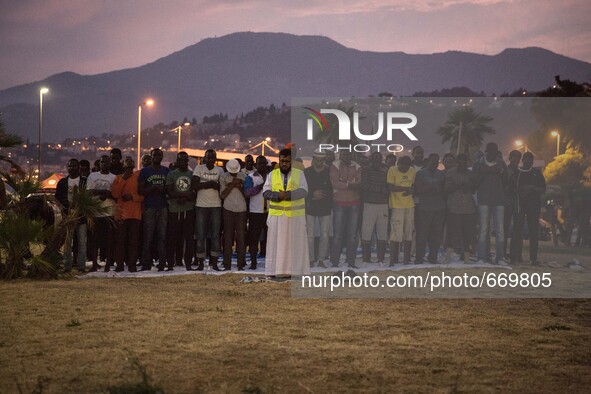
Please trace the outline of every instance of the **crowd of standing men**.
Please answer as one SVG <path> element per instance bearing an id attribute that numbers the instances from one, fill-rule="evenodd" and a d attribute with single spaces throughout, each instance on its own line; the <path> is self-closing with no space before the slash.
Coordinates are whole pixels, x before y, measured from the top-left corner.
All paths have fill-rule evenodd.
<path id="1" fill-rule="evenodd" d="M 72 159 L 67 164 L 68 175 L 59 181 L 55 196 L 67 212 L 76 188 L 89 189 L 101 203 L 101 213 L 93 218 L 93 226 L 81 220 L 76 228 L 74 241 L 64 246 L 65 271 L 70 271 L 75 261 L 78 271 L 85 271 L 87 258 L 92 261 L 91 271 L 97 271 L 101 257 L 105 260 L 105 271 L 138 270 L 151 270 L 156 260 L 158 270 L 173 270 L 178 264 L 189 270 L 202 270 L 208 266 L 215 270 L 230 270 L 232 253 L 236 253 L 238 271 L 247 267 L 247 249 L 250 256 L 250 269 L 256 269 L 258 252 L 267 253 L 266 274 L 271 275 L 309 272 L 311 266 L 333 267 L 342 264 L 355 268 L 359 243 L 363 263 L 371 263 L 374 244 L 376 261 L 385 265 L 409 264 L 413 255 L 415 264 L 454 260 L 487 262 L 502 264 L 522 262 L 524 224 L 529 228 L 531 265 L 537 264 L 538 230 L 541 202 L 546 186 L 542 172 L 533 167 L 534 157 L 530 152 L 511 151 L 506 165 L 496 143 L 488 143 L 484 153 L 478 152 L 470 169 L 467 155 L 444 154 L 441 170 L 439 154 L 425 155 L 422 146 L 414 147 L 412 157 L 388 155 L 385 159 L 380 153 L 355 157 L 351 152 L 341 151 L 336 159 L 333 152 L 314 152 L 311 167 L 305 168 L 292 149 L 286 148 L 279 153 L 279 164 L 269 163 L 264 156 L 246 156 L 244 163 L 237 159 L 229 160 L 224 168 L 215 165 L 217 158 L 215 150 L 207 150 L 200 164 L 190 170 L 188 153 L 180 152 L 170 168 L 162 165 L 163 153 L 159 148 L 142 158 L 142 169 L 136 171 L 132 157 L 123 158 L 119 148 L 97 160 L 91 173 L 89 161 Z M 494 224 L 495 252 L 490 252 L 491 220 Z M 265 248 L 264 238 L 267 230 L 269 243 Z M 510 234 L 511 244 L 507 253 L 507 242 Z M 384 261 L 389 248 L 389 262 Z"/>

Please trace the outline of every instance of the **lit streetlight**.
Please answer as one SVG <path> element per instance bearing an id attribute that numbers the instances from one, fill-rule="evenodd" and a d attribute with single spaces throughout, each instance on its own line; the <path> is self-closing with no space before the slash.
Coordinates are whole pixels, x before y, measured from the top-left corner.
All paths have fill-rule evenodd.
<path id="1" fill-rule="evenodd" d="M 149 99 L 145 101 L 145 102 L 138 105 L 138 136 L 137 157 L 137 169 L 139 170 L 141 167 L 141 118 L 142 106 L 144 105 L 149 107 L 150 106 L 154 105 L 154 100 L 150 99 Z"/>
<path id="2" fill-rule="evenodd" d="M 523 140 L 516 140 L 514 143 L 518 150 L 519 149 L 525 148 L 523 149 L 525 150 L 523 151 L 528 152 L 528 148 L 526 144 L 525 144 Z"/>
<path id="3" fill-rule="evenodd" d="M 39 91 L 40 95 L 40 99 L 39 120 L 39 125 L 38 146 L 38 177 L 42 176 L 41 175 L 41 153 L 42 119 L 43 96 L 43 95 L 48 93 L 49 89 L 45 87 L 42 87 Z"/>
<path id="4" fill-rule="evenodd" d="M 560 155 L 560 137 L 561 137 L 559 132 L 555 130 L 551 132 L 551 136 L 557 138 L 556 155 L 556 156 Z"/>
<path id="5" fill-rule="evenodd" d="M 179 134 L 178 135 L 177 152 L 177 153 L 181 151 L 181 139 L 182 127 L 185 126 L 190 126 L 190 124 L 191 123 L 187 122 L 182 125 L 180 125 L 170 131 L 174 131 Z"/>

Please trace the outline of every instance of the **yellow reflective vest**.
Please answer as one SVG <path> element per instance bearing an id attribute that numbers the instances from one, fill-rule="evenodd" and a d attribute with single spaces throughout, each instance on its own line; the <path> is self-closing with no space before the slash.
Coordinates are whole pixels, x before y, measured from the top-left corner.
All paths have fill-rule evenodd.
<path id="1" fill-rule="evenodd" d="M 285 215 L 289 217 L 296 216 L 305 216 L 305 199 L 296 199 L 298 200 L 275 202 L 269 200 L 268 209 L 268 214 L 275 216 L 280 216 Z M 287 188 L 284 188 L 284 183 L 280 169 L 276 169 L 271 172 L 271 187 L 273 192 L 286 191 L 293 191 L 299 188 L 302 171 L 292 167 L 290 176 L 287 184 Z"/>

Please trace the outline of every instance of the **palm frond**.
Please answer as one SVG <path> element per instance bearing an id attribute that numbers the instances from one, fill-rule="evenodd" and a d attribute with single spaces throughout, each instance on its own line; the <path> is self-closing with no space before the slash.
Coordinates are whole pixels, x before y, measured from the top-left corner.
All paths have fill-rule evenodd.
<path id="1" fill-rule="evenodd" d="M 19 215 L 13 211 L 4 211 L 0 219 L 0 249 L 6 256 L 5 263 L 0 264 L 0 276 L 6 279 L 13 279 L 21 277 L 24 266 L 24 259 L 28 252 L 30 243 L 37 242 L 41 242 L 45 237 L 44 223 L 40 221 L 30 219 Z"/>

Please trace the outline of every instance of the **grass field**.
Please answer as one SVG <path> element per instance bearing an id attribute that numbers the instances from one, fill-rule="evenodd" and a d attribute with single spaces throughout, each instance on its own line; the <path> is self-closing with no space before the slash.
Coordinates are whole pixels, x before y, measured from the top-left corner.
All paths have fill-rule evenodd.
<path id="1" fill-rule="evenodd" d="M 45 282 L 20 281 L 0 284 L 0 393 L 73 393 L 128 392 L 142 388 L 142 368 L 150 382 L 143 389 L 158 387 L 168 393 L 225 392 L 267 393 L 278 392 L 518 392 L 588 392 L 591 382 L 591 302 L 587 300 L 551 300 L 529 299 L 503 300 L 438 300 L 422 299 L 332 300 L 291 298 L 289 283 L 239 283 L 240 275 L 205 276 L 193 275 L 165 278 L 123 279 L 74 279 Z M 578 258 L 589 259 L 585 251 Z M 545 256 L 547 262 L 555 257 Z"/>

